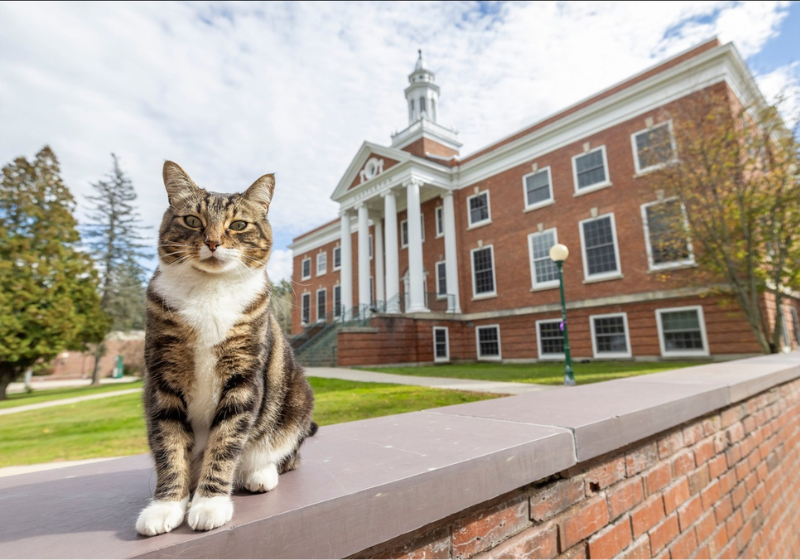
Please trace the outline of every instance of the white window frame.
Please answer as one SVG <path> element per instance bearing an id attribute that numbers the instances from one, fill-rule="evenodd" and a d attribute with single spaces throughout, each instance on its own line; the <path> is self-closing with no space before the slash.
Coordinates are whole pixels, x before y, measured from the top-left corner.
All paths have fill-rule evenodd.
<path id="1" fill-rule="evenodd" d="M 434 363 L 444 363 L 450 361 L 449 340 L 449 331 L 448 327 L 439 326 L 435 326 L 433 329 L 433 347 Z M 436 334 L 437 330 L 443 330 L 445 333 L 445 339 L 446 357 L 442 358 L 437 356 L 436 349 L 437 342 L 436 338 Z"/>
<path id="2" fill-rule="evenodd" d="M 368 249 L 369 259 L 372 260 L 374 251 L 373 250 L 373 235 L 369 233 L 368 238 Z"/>
<path id="3" fill-rule="evenodd" d="M 327 296 L 327 288 L 321 288 L 316 291 L 315 296 L 315 300 L 317 309 L 316 316 L 316 322 L 327 322 L 327 316 L 323 317 L 320 317 L 320 312 L 326 315 L 327 303 L 328 303 Z M 320 309 L 319 302 L 319 295 L 322 291 L 325 295 L 325 308 Z"/>
<path id="4" fill-rule="evenodd" d="M 316 255 L 316 276 L 324 276 L 327 272 L 327 251 L 322 251 Z M 320 271 L 320 258 L 324 256 L 324 267 L 322 271 Z"/>
<path id="5" fill-rule="evenodd" d="M 651 126 L 637 131 L 631 134 L 631 143 L 635 168 L 636 175 L 642 175 L 662 168 L 677 160 L 677 148 L 674 136 L 672 119 Z M 672 153 L 672 158 L 665 162 L 649 166 L 645 168 L 640 168 L 638 152 L 636 142 L 636 137 L 643 133 L 649 132 L 662 126 L 667 126 L 669 130 Z"/>
<path id="6" fill-rule="evenodd" d="M 572 164 L 574 187 L 574 196 L 579 196 L 605 188 L 612 186 L 607 158 L 606 146 L 604 145 L 598 147 L 572 156 Z M 606 180 L 603 182 L 595 184 L 582 188 L 578 188 L 578 175 L 576 162 L 578 158 L 588 155 L 599 150 L 602 150 Z"/>
<path id="7" fill-rule="evenodd" d="M 311 257 L 304 257 L 301 262 L 301 280 L 307 280 L 312 277 L 311 272 L 312 272 L 311 261 Z M 307 275 L 304 274 L 305 266 L 306 261 L 308 264 L 308 268 L 309 274 Z"/>
<path id="8" fill-rule="evenodd" d="M 301 325 L 306 325 L 310 324 L 311 320 L 312 311 L 311 300 L 311 292 L 306 292 L 301 295 L 301 307 L 300 305 L 301 313 Z M 309 298 L 308 313 L 308 320 L 305 320 L 304 311 L 305 305 L 303 301 L 307 296 Z"/>
<path id="9" fill-rule="evenodd" d="M 495 297 L 497 296 L 496 267 L 496 263 L 493 244 L 475 248 L 470 251 L 471 274 L 472 278 L 472 299 L 477 300 Z M 474 258 L 473 254 L 477 251 L 484 250 L 487 249 L 491 249 L 492 261 L 493 291 L 479 294 L 476 293 L 476 281 L 474 265 Z"/>
<path id="10" fill-rule="evenodd" d="M 468 216 L 468 230 L 469 230 L 488 225 L 492 223 L 492 218 L 490 196 L 489 190 L 487 189 L 474 194 L 471 196 L 467 197 L 466 206 Z M 486 195 L 487 206 L 488 214 L 487 218 L 478 222 L 472 222 L 472 218 L 470 206 L 470 201 L 473 199 L 485 195 Z"/>
<path id="11" fill-rule="evenodd" d="M 589 316 L 592 343 L 593 355 L 595 359 L 603 359 L 632 358 L 632 353 L 627 316 L 627 312 L 615 312 L 617 313 L 598 314 Z M 612 352 L 600 353 L 598 350 L 595 329 L 595 319 L 612 318 L 614 317 L 622 317 L 625 334 L 627 352 Z"/>
<path id="12" fill-rule="evenodd" d="M 552 353 L 544 354 L 542 351 L 542 346 L 540 328 L 540 324 L 547 323 L 561 323 L 563 319 L 557 318 L 559 319 L 545 319 L 537 320 L 535 323 L 537 346 L 537 352 L 539 360 L 549 360 L 560 361 L 565 359 L 565 353 Z"/>
<path id="13" fill-rule="evenodd" d="M 443 214 L 444 210 L 442 206 L 435 207 L 435 216 L 436 238 L 440 238 L 444 236 L 444 218 Z"/>
<path id="14" fill-rule="evenodd" d="M 439 265 L 445 265 L 445 282 L 446 280 L 446 261 L 442 260 L 435 263 L 436 292 L 436 300 L 447 299 L 447 293 L 443 294 L 439 294 L 440 276 L 439 269 Z"/>
<path id="15" fill-rule="evenodd" d="M 501 333 L 499 324 L 492 324 L 490 325 L 481 325 L 475 327 L 476 347 L 477 360 L 482 361 L 502 361 Z M 498 356 L 482 356 L 481 354 L 479 332 L 482 329 L 487 329 L 489 328 L 494 328 L 497 330 L 498 352 Z"/>
<path id="16" fill-rule="evenodd" d="M 528 234 L 528 255 L 530 263 L 531 279 L 531 289 L 535 291 L 549 289 L 558 288 L 560 283 L 559 280 L 537 283 L 536 279 L 535 266 L 533 256 L 533 239 L 538 236 L 553 232 L 554 239 L 556 245 L 558 242 L 557 228 L 556 227 Z"/>
<path id="17" fill-rule="evenodd" d="M 342 307 L 341 289 L 341 285 L 338 284 L 333 287 L 332 313 L 334 319 L 341 317 L 344 310 L 340 307 Z M 337 290 L 339 293 L 339 313 L 337 314 L 336 298 L 336 294 Z"/>
<path id="18" fill-rule="evenodd" d="M 670 197 L 665 199 L 642 204 L 641 209 L 643 228 L 646 244 L 648 262 L 648 266 L 650 271 L 670 269 L 696 265 L 691 239 L 687 237 L 686 242 L 689 254 L 689 258 L 684 260 L 655 264 L 653 260 L 653 254 L 649 231 L 649 224 L 647 216 L 647 208 L 656 205 L 679 199 L 676 197 Z M 680 205 L 683 218 L 684 225 L 688 230 L 688 219 L 685 206 L 682 202 Z"/>
<path id="19" fill-rule="evenodd" d="M 408 244 L 407 239 L 404 243 L 403 234 L 403 224 L 407 224 L 408 221 L 407 218 L 400 221 L 400 241 L 401 249 L 407 248 Z M 424 214 L 421 213 L 421 240 L 424 244 L 425 239 Z M 407 237 L 409 234 L 406 225 Z"/>
<path id="20" fill-rule="evenodd" d="M 579 221 L 579 228 L 584 274 L 584 283 L 608 280 L 622 278 L 623 276 L 622 272 L 618 240 L 616 232 L 616 227 L 614 213 L 609 213 Z M 617 267 L 616 271 L 597 274 L 589 275 L 588 260 L 586 250 L 586 245 L 583 224 L 589 222 L 606 218 L 610 216 L 613 242 Z"/>
<path id="21" fill-rule="evenodd" d="M 668 308 L 660 308 L 655 310 L 661 355 L 663 357 L 706 357 L 710 355 L 709 350 L 706 328 L 702 306 L 687 306 Z M 701 337 L 704 346 L 703 350 L 694 350 L 666 351 L 661 317 L 663 313 L 696 310 L 698 314 L 698 319 L 700 327 Z"/>
<path id="22" fill-rule="evenodd" d="M 338 246 L 333 248 L 332 253 L 332 271 L 337 271 L 341 269 L 341 248 L 342 247 Z M 336 264 L 336 260 L 335 255 L 338 251 L 340 256 L 339 261 L 339 265 L 337 268 Z"/>
<path id="23" fill-rule="evenodd" d="M 523 198 L 524 204 L 524 211 L 527 212 L 546 206 L 553 204 L 555 202 L 554 198 L 552 178 L 550 165 L 527 174 L 522 177 Z M 549 199 L 544 200 L 533 204 L 528 205 L 527 188 L 526 181 L 527 177 L 539 174 L 539 173 L 547 172 L 550 195 Z"/>

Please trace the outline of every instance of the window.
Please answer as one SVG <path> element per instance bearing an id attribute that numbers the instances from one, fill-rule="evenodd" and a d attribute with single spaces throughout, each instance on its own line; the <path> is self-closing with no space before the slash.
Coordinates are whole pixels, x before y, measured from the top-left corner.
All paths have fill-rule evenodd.
<path id="1" fill-rule="evenodd" d="M 444 235 L 443 207 L 437 207 L 435 211 L 436 227 L 436 238 L 440 237 Z"/>
<path id="2" fill-rule="evenodd" d="M 302 295 L 301 314 L 301 323 L 305 325 L 310 322 L 311 293 L 305 293 Z"/>
<path id="3" fill-rule="evenodd" d="M 407 220 L 402 220 L 400 224 L 401 230 L 401 248 L 405 248 L 408 246 L 409 234 L 408 229 Z M 424 243 L 425 238 L 424 215 L 421 215 L 421 239 Z"/>
<path id="4" fill-rule="evenodd" d="M 493 259 L 493 247 L 489 246 L 472 250 L 473 286 L 473 297 L 477 298 L 481 296 L 487 297 L 496 295 L 495 284 L 495 275 Z"/>
<path id="5" fill-rule="evenodd" d="M 790 311 L 792 319 L 793 327 L 793 333 L 796 344 L 800 345 L 800 321 L 798 318 L 798 314 L 796 309 L 794 306 L 790 306 Z"/>
<path id="6" fill-rule="evenodd" d="M 425 114 L 426 112 L 426 99 L 425 97 L 421 97 L 419 98 L 420 110 L 421 114 Z"/>
<path id="7" fill-rule="evenodd" d="M 333 250 L 333 271 L 340 270 L 341 266 L 341 247 L 335 247 Z"/>
<path id="8" fill-rule="evenodd" d="M 656 310 L 657 320 L 662 356 L 705 356 L 709 354 L 708 350 L 702 306 L 685 307 Z"/>
<path id="9" fill-rule="evenodd" d="M 590 322 L 594 354 L 595 358 L 627 358 L 631 357 L 626 313 L 609 314 L 590 316 Z"/>
<path id="10" fill-rule="evenodd" d="M 436 263 L 436 274 L 437 296 L 437 300 L 447 296 L 446 268 L 446 261 L 441 261 Z"/>
<path id="11" fill-rule="evenodd" d="M 583 251 L 584 271 L 586 280 L 613 278 L 621 276 L 618 250 L 613 213 L 580 222 L 580 231 Z"/>
<path id="12" fill-rule="evenodd" d="M 686 235 L 687 223 L 683 206 L 677 198 L 671 198 L 663 201 L 644 204 L 641 206 L 650 269 L 658 269 L 695 264 L 691 245 Z"/>
<path id="13" fill-rule="evenodd" d="M 306 280 L 311 278 L 311 258 L 306 258 L 302 260 L 301 267 L 301 274 L 302 280 Z"/>
<path id="14" fill-rule="evenodd" d="M 537 340 L 538 354 L 540 359 L 564 359 L 564 345 L 563 330 L 561 326 L 562 321 L 559 319 L 554 320 L 544 320 L 536 321 Z"/>
<path id="15" fill-rule="evenodd" d="M 543 289 L 559 286 L 559 275 L 557 265 L 550 259 L 549 252 L 551 247 L 557 243 L 556 229 L 554 228 L 541 232 L 528 235 L 531 267 L 532 283 L 532 289 Z"/>
<path id="16" fill-rule="evenodd" d="M 523 176 L 523 184 L 525 195 L 525 210 L 531 210 L 543 206 L 553 201 L 550 173 L 550 167 L 546 167 L 545 169 Z"/>
<path id="17" fill-rule="evenodd" d="M 434 362 L 444 362 L 449 361 L 449 352 L 448 327 L 433 327 L 434 347 Z"/>
<path id="18" fill-rule="evenodd" d="M 317 255 L 317 269 L 316 274 L 317 276 L 324 275 L 327 270 L 327 252 L 322 252 Z"/>
<path id="19" fill-rule="evenodd" d="M 468 212 L 469 228 L 491 223 L 489 199 L 489 195 L 488 191 L 484 191 L 467 198 L 468 208 Z"/>
<path id="20" fill-rule="evenodd" d="M 326 289 L 321 289 L 317 291 L 317 322 L 324 322 L 327 320 L 326 313 Z"/>
<path id="21" fill-rule="evenodd" d="M 478 359 L 497 360 L 501 358 L 499 325 L 494 325 L 490 326 L 476 327 L 476 338 Z"/>
<path id="22" fill-rule="evenodd" d="M 591 151 L 572 157 L 576 193 L 583 192 L 587 192 L 611 185 L 608 177 L 605 145 Z"/>
<path id="23" fill-rule="evenodd" d="M 374 306 L 375 304 L 374 289 L 374 283 L 373 278 L 371 275 L 369 279 L 370 297 L 370 305 Z"/>
<path id="24" fill-rule="evenodd" d="M 670 120 L 632 135 L 632 144 L 635 166 L 637 174 L 660 168 L 673 159 L 675 152 Z"/>
<path id="25" fill-rule="evenodd" d="M 373 236 L 371 233 L 368 237 L 368 249 L 369 259 L 373 259 Z"/>
<path id="26" fill-rule="evenodd" d="M 333 289 L 333 314 L 336 319 L 342 316 L 341 291 L 341 285 L 336 285 Z"/>

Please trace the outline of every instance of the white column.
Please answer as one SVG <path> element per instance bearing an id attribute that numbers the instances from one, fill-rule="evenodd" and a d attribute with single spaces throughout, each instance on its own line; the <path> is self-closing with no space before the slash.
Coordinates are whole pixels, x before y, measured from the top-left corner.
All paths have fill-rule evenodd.
<path id="1" fill-rule="evenodd" d="M 430 311 L 425 307 L 424 298 L 423 257 L 421 231 L 420 182 L 412 180 L 407 186 L 408 242 L 409 266 L 409 279 L 410 283 L 409 292 L 410 302 L 405 312 L 409 313 Z"/>
<path id="2" fill-rule="evenodd" d="M 353 291 L 352 256 L 351 231 L 351 218 L 349 212 L 345 210 L 341 216 L 341 268 L 340 272 L 341 284 L 341 303 L 343 310 L 343 314 L 342 318 L 345 320 L 349 319 L 353 303 L 352 297 Z"/>
<path id="3" fill-rule="evenodd" d="M 358 213 L 358 299 L 360 309 L 369 308 L 370 304 L 370 284 L 369 239 L 369 226 L 368 209 L 363 203 L 357 207 Z"/>
<path id="4" fill-rule="evenodd" d="M 398 313 L 400 309 L 399 302 L 399 253 L 397 215 L 395 193 L 390 190 L 384 196 L 384 203 L 386 228 L 385 239 L 386 271 L 386 301 L 390 303 L 387 307 L 387 312 L 392 313 Z"/>
<path id="5" fill-rule="evenodd" d="M 375 297 L 377 302 L 385 302 L 384 277 L 384 260 L 383 231 L 382 222 L 380 216 L 376 216 L 373 220 L 374 224 L 374 243 L 375 281 L 376 285 L 375 290 Z"/>
<path id="6" fill-rule="evenodd" d="M 446 285 L 447 293 L 454 297 L 448 299 L 448 311 L 461 314 L 459 293 L 456 236 L 455 217 L 453 196 L 450 191 L 442 196 L 443 202 L 444 231 L 445 251 L 446 277 Z"/>

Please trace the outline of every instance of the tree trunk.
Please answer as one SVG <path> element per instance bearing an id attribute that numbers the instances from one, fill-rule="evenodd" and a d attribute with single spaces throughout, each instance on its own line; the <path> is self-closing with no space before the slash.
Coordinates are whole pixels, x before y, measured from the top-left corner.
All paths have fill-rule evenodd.
<path id="1" fill-rule="evenodd" d="M 100 376 L 99 365 L 102 358 L 105 352 L 105 347 L 103 342 L 97 344 L 95 349 L 94 356 L 95 360 L 93 369 L 91 385 L 100 385 Z"/>
<path id="2" fill-rule="evenodd" d="M 17 368 L 8 363 L 0 363 L 0 401 L 7 400 L 7 386 L 15 379 L 17 372 Z"/>

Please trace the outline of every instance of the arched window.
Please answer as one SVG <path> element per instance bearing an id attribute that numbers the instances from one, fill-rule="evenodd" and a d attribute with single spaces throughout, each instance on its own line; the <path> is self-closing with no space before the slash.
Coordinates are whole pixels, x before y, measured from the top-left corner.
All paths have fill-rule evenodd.
<path id="1" fill-rule="evenodd" d="M 409 119 L 412 123 L 414 120 L 414 112 L 415 114 L 414 100 L 412 99 L 410 100 L 409 109 Z"/>
<path id="2" fill-rule="evenodd" d="M 420 108 L 420 114 L 425 114 L 426 112 L 426 101 L 425 97 L 421 97 L 419 98 Z"/>

